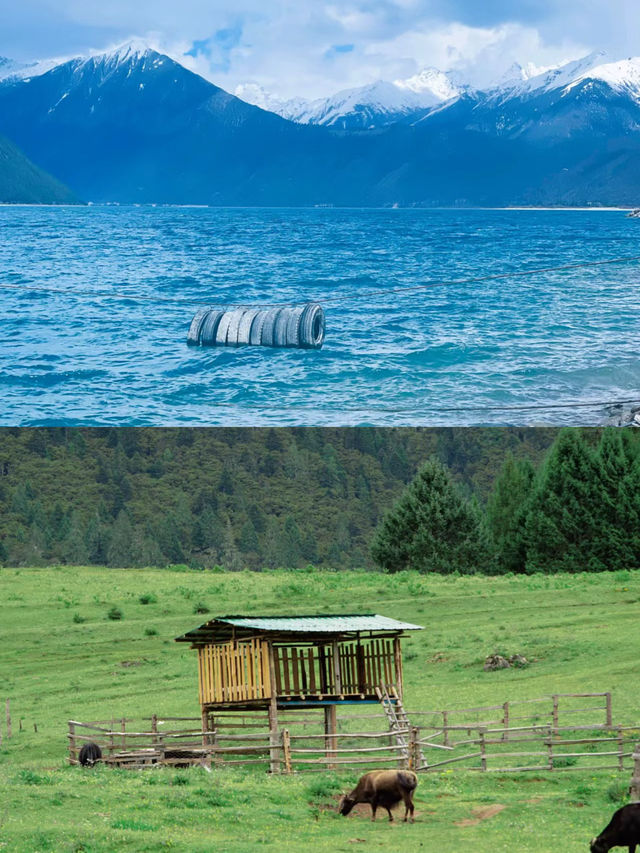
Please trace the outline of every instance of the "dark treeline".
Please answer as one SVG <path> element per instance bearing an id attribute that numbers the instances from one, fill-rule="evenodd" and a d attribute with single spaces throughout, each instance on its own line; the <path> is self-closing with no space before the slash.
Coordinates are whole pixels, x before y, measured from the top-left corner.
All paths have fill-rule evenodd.
<path id="1" fill-rule="evenodd" d="M 528 457 L 507 456 L 483 509 L 475 498 L 467 499 L 444 466 L 434 460 L 426 462 L 383 520 L 373 537 L 372 554 L 377 564 L 388 571 L 411 569 L 423 572 L 506 573 L 609 571 L 640 567 L 640 441 L 637 432 L 614 429 L 598 432 L 566 429 L 557 436 L 543 463 L 536 467 Z"/>
<path id="2" fill-rule="evenodd" d="M 220 565 L 228 569 L 317 566 L 341 568 L 372 566 L 370 547 L 375 528 L 426 459 L 434 458 L 444 465 L 465 498 L 474 496 L 483 506 L 490 496 L 495 478 L 509 453 L 516 459 L 538 466 L 555 437 L 554 429 L 321 429 L 137 429 L 7 428 L 0 430 L 0 562 L 13 566 L 58 563 L 128 566 L 183 564 L 205 567 Z"/>

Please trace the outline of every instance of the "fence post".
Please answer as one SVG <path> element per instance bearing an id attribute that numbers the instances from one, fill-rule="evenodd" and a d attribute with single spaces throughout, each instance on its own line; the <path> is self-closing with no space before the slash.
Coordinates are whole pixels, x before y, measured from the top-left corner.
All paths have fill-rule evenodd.
<path id="1" fill-rule="evenodd" d="M 640 742 L 635 745 L 635 748 L 632 757 L 634 762 L 633 773 L 629 790 L 630 797 L 632 801 L 636 801 L 640 800 Z"/>
<path id="2" fill-rule="evenodd" d="M 487 768 L 486 746 L 485 739 L 485 735 L 486 729 L 482 727 L 478 729 L 479 735 L 479 740 L 481 756 L 481 770 L 486 772 Z"/>
<path id="3" fill-rule="evenodd" d="M 75 737 L 75 726 L 73 722 L 69 721 L 69 764 L 77 764 L 77 751 Z"/>
<path id="4" fill-rule="evenodd" d="M 283 752 L 284 772 L 288 774 L 292 773 L 291 753 L 290 735 L 288 729 L 283 729 L 282 734 L 282 746 Z"/>
<path id="5" fill-rule="evenodd" d="M 559 695 L 553 695 L 553 708 L 552 712 L 553 730 L 553 734 L 557 734 L 559 726 Z"/>
<path id="6" fill-rule="evenodd" d="M 508 701 L 503 704 L 503 727 L 505 730 L 502 736 L 502 740 L 505 741 L 508 739 L 509 717 L 509 703 Z"/>
<path id="7" fill-rule="evenodd" d="M 157 746 L 158 740 L 158 722 L 157 715 L 153 714 L 151 718 L 151 729 L 153 734 L 152 741 L 154 747 Z"/>
<path id="8" fill-rule="evenodd" d="M 619 755 L 618 756 L 618 760 L 619 770 L 622 771 L 624 770 L 624 741 L 623 737 L 622 726 L 617 726 L 618 748 Z"/>
<path id="9" fill-rule="evenodd" d="M 6 715 L 6 733 L 7 739 L 11 738 L 12 734 L 11 722 L 10 707 L 10 700 L 11 699 L 7 698 L 5 707 Z"/>
<path id="10" fill-rule="evenodd" d="M 416 728 L 412 726 L 409 733 L 408 744 L 407 768 L 416 771 Z"/>
<path id="11" fill-rule="evenodd" d="M 446 747 L 450 745 L 449 741 L 448 724 L 448 712 L 445 710 L 442 711 L 443 723 L 443 742 Z"/>
<path id="12" fill-rule="evenodd" d="M 126 729 L 126 718 L 121 718 L 121 731 L 122 735 L 121 740 L 121 747 L 123 752 L 126 751 L 126 737 L 125 733 Z"/>
<path id="13" fill-rule="evenodd" d="M 547 747 L 548 757 L 548 769 L 553 772 L 554 768 L 553 743 L 551 728 L 549 728 L 548 736 L 545 742 Z"/>
<path id="14" fill-rule="evenodd" d="M 612 697 L 610 692 L 605 693 L 606 703 L 606 725 L 610 727 L 612 726 Z"/>
<path id="15" fill-rule="evenodd" d="M 109 756 L 113 756 L 115 749 L 115 735 L 114 731 L 115 727 L 115 720 L 112 718 L 111 722 L 109 742 Z"/>

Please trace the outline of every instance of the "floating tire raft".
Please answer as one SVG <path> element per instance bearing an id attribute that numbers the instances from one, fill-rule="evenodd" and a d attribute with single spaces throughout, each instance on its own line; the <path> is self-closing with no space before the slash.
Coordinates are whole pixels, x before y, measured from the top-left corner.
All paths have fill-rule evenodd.
<path id="1" fill-rule="evenodd" d="M 314 302 L 298 306 L 262 309 L 254 307 L 238 307 L 228 310 L 209 307 L 198 311 L 191 322 L 187 338 L 188 345 L 213 346 L 233 346 L 258 345 L 262 346 L 313 349 L 321 349 L 325 335 L 325 318 L 323 308 Z"/>

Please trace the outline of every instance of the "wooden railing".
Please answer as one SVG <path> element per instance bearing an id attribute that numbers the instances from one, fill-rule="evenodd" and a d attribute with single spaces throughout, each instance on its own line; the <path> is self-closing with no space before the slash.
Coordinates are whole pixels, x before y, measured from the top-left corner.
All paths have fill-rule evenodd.
<path id="1" fill-rule="evenodd" d="M 634 747 L 640 736 L 640 726 L 597 726 L 590 730 L 583 726 L 554 726 L 550 724 L 502 727 L 481 727 L 468 733 L 455 728 L 456 742 L 447 744 L 438 741 L 437 734 L 413 725 L 399 732 L 352 730 L 357 718 L 351 718 L 349 727 L 343 722 L 336 733 L 324 733 L 321 715 L 284 713 L 275 739 L 270 739 L 264 714 L 216 715 L 208 724 L 212 730 L 203 729 L 199 718 L 161 718 L 157 716 L 141 721 L 125 719 L 88 723 L 69 721 L 69 763 L 77 764 L 82 744 L 92 741 L 101 747 L 105 763 L 122 767 L 143 767 L 151 765 L 190 766 L 254 765 L 273 772 L 303 772 L 353 768 L 360 771 L 387 766 L 410 767 L 423 773 L 455 769 L 468 771 L 501 773 L 617 770 L 627 771 L 635 759 L 635 771 L 631 785 L 640 792 L 640 745 Z M 404 745 L 398 742 L 398 733 L 403 736 Z M 250 731 L 261 726 L 263 731 Z"/>
<path id="2" fill-rule="evenodd" d="M 375 687 L 397 684 L 393 641 L 384 639 L 354 643 L 344 643 L 324 646 L 303 648 L 276 646 L 274 652 L 276 687 L 278 696 L 320 696 L 324 695 L 363 696 L 375 695 Z"/>
<path id="3" fill-rule="evenodd" d="M 265 640 L 253 639 L 247 641 L 203 646 L 198 649 L 200 700 L 200 704 L 248 701 L 269 698 L 271 694 L 271 683 L 269 669 L 268 644 Z"/>

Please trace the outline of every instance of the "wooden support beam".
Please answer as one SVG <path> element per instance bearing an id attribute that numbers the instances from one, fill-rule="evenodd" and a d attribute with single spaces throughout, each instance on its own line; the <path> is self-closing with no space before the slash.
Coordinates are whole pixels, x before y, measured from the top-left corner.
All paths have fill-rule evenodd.
<path id="1" fill-rule="evenodd" d="M 395 677 L 396 675 L 396 689 L 399 697 L 402 701 L 403 693 L 403 683 L 402 662 L 400 638 L 395 636 L 393 643 L 394 647 Z"/>
<path id="2" fill-rule="evenodd" d="M 268 711 L 269 733 L 270 744 L 271 748 L 270 753 L 270 772 L 274 773 L 278 773 L 280 769 L 279 742 L 277 711 L 277 699 L 274 650 L 272 645 L 269 641 L 268 646 L 269 678 L 270 680 L 270 695 Z"/>
<path id="3" fill-rule="evenodd" d="M 342 694 L 342 683 L 340 661 L 340 647 L 338 642 L 336 639 L 332 644 L 332 649 L 334 684 L 335 693 L 338 695 Z"/>
<path id="4" fill-rule="evenodd" d="M 335 705 L 329 705 L 324 708 L 325 747 L 326 758 L 330 762 L 327 769 L 336 769 L 336 764 L 331 762 L 335 761 L 337 749 L 337 710 Z"/>

